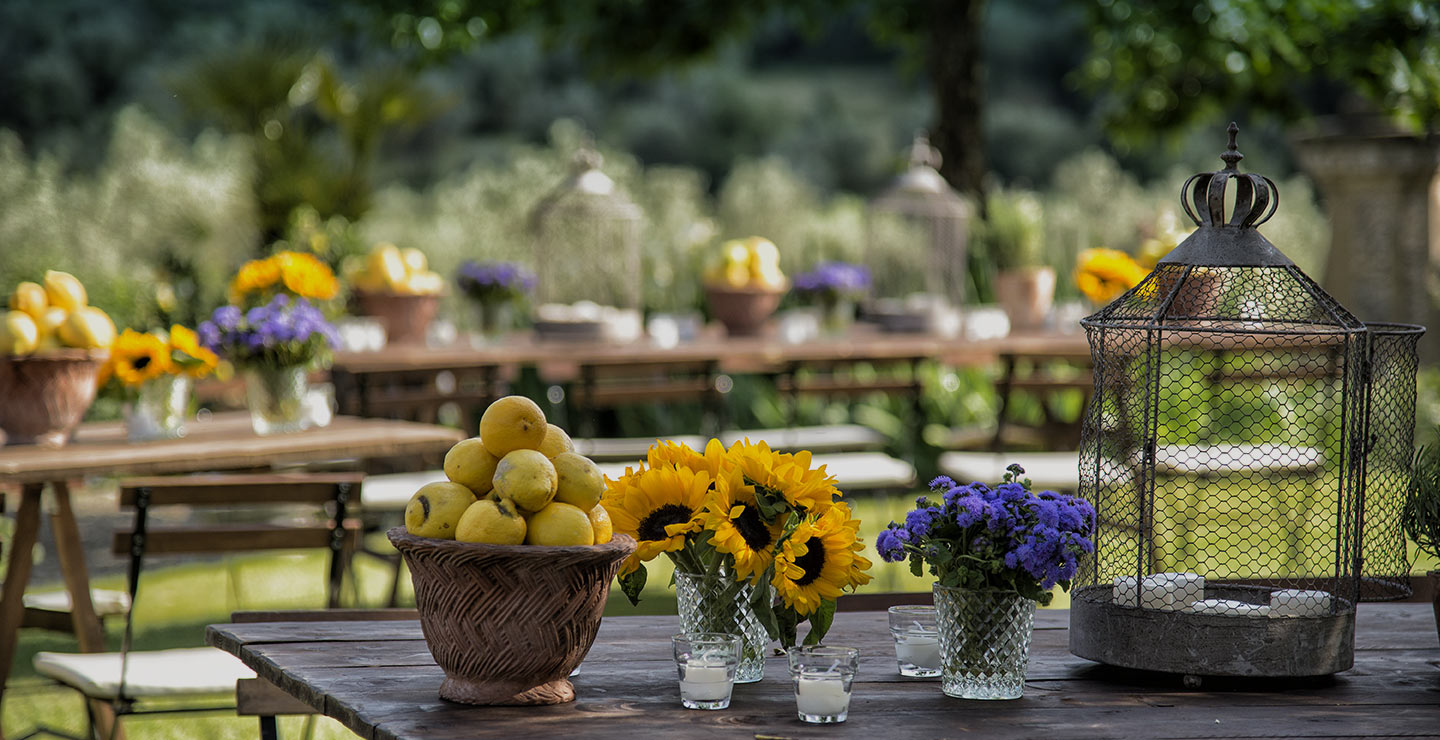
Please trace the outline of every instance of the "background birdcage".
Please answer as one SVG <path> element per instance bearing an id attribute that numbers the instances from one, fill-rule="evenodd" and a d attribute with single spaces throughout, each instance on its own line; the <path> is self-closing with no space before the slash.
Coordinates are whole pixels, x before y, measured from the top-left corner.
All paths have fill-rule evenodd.
<path id="1" fill-rule="evenodd" d="M 534 239 L 537 281 L 537 298 L 542 303 L 571 303 L 586 300 L 605 306 L 640 309 L 642 299 L 642 273 L 639 231 L 642 214 L 640 208 L 621 192 L 614 181 L 600 170 L 602 157 L 588 145 L 580 147 L 573 158 L 571 174 L 535 206 L 530 215 L 530 230 Z"/>
<path id="2" fill-rule="evenodd" d="M 1199 228 L 1133 289 L 1082 322 L 1092 349 L 1095 389 L 1082 432 L 1079 491 L 1097 510 L 1096 550 L 1077 575 L 1071 627 L 1071 652 L 1104 663 L 1193 675 L 1321 675 L 1347 669 L 1353 660 L 1354 607 L 1359 600 L 1408 596 L 1409 569 L 1399 515 L 1411 474 L 1415 403 L 1416 344 L 1424 328 L 1397 324 L 1364 324 L 1349 313 L 1256 231 L 1278 205 L 1278 191 L 1268 178 L 1239 172 L 1233 123 L 1223 171 L 1196 175 L 1182 187 L 1182 204 Z"/>
<path id="3" fill-rule="evenodd" d="M 948 185 L 937 169 L 940 164 L 940 155 L 923 133 L 916 136 L 911 148 L 909 167 L 869 204 L 867 219 L 867 240 L 864 261 L 873 275 L 876 296 L 900 296 L 918 291 L 947 297 L 954 305 L 962 305 L 968 280 L 967 254 L 970 207 L 966 200 Z M 924 246 L 925 261 L 917 263 L 914 258 L 917 244 Z"/>

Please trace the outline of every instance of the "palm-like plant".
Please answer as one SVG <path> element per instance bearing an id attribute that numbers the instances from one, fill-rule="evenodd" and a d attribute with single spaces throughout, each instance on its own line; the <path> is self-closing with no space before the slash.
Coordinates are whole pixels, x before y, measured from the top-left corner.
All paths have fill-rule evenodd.
<path id="1" fill-rule="evenodd" d="M 1408 492 L 1402 515 L 1402 526 L 1406 535 L 1417 544 L 1420 550 L 1434 557 L 1440 557 L 1440 443 L 1422 447 L 1416 455 L 1414 465 L 1414 480 Z"/>

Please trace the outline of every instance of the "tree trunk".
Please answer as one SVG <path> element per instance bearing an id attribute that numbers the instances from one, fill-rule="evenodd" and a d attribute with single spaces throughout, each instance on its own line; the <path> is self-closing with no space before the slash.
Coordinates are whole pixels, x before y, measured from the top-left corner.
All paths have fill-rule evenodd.
<path id="1" fill-rule="evenodd" d="M 928 15 L 930 26 L 926 65 L 931 78 L 936 106 L 936 121 L 930 136 L 931 143 L 939 149 L 943 158 L 940 172 L 953 187 L 971 197 L 983 208 L 983 179 L 986 171 L 982 117 L 984 97 L 984 72 L 981 37 L 987 0 L 931 0 Z"/>

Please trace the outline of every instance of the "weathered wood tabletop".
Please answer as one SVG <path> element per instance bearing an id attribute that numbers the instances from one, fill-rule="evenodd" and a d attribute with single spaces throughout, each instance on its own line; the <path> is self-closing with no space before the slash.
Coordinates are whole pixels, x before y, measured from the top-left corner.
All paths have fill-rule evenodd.
<path id="1" fill-rule="evenodd" d="M 884 612 L 841 612 L 826 642 L 857 646 L 863 651 L 847 723 L 817 727 L 799 722 L 783 656 L 769 659 L 761 683 L 736 686 L 728 711 L 683 710 L 668 637 L 679 629 L 676 617 L 607 618 L 575 682 L 577 701 L 549 707 L 471 707 L 437 699 L 442 673 L 429 654 L 416 621 L 219 624 L 208 628 L 208 643 L 236 654 L 264 678 L 367 739 L 441 740 L 488 737 L 640 738 L 645 737 L 947 737 L 971 734 L 998 737 L 1352 737 L 1440 735 L 1440 650 L 1428 604 L 1365 604 L 1358 615 L 1355 668 L 1333 677 L 1303 680 L 1210 680 L 1199 690 L 1183 690 L 1178 676 L 1113 669 L 1072 656 L 1067 649 L 1068 611 L 1042 609 L 1037 615 L 1025 696 L 1017 701 L 964 701 L 943 696 L 936 681 L 899 677 Z"/>

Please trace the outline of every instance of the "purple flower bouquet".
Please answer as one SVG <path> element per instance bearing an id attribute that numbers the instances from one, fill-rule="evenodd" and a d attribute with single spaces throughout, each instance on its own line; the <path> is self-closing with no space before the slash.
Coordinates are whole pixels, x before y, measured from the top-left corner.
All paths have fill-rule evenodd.
<path id="1" fill-rule="evenodd" d="M 215 309 L 210 320 L 200 323 L 198 334 L 203 345 L 239 366 L 250 368 L 278 368 L 312 366 L 325 359 L 332 348 L 340 345 L 338 332 L 319 310 L 305 299 L 293 299 L 281 293 L 268 303 L 243 312 L 237 307 L 228 305 Z"/>
<path id="2" fill-rule="evenodd" d="M 926 564 L 941 586 L 978 590 L 1009 591 L 1044 605 L 1051 601 L 1050 589 L 1058 584 L 1067 590 L 1081 558 L 1094 552 L 1093 533 L 1095 514 L 1093 507 L 1081 498 L 1049 491 L 1033 492 L 1019 465 L 1010 465 L 1002 483 L 992 488 L 978 482 L 962 485 L 942 475 L 931 482 L 932 495 L 940 497 L 938 503 L 923 495 L 901 525 L 893 522 L 877 536 L 877 548 L 882 559 L 895 563 L 909 558 L 911 570 L 918 576 Z"/>
<path id="3" fill-rule="evenodd" d="M 484 304 L 516 300 L 532 291 L 535 286 L 535 277 L 521 266 L 515 263 L 466 261 L 460 266 L 456 278 L 457 286 L 470 298 Z"/>
<path id="4" fill-rule="evenodd" d="M 797 294 L 814 298 L 827 302 L 834 302 L 843 299 L 856 299 L 864 297 L 871 287 L 872 281 L 868 268 L 862 265 L 842 262 L 826 262 L 818 265 L 813 269 L 796 277 L 793 282 L 793 288 Z"/>

